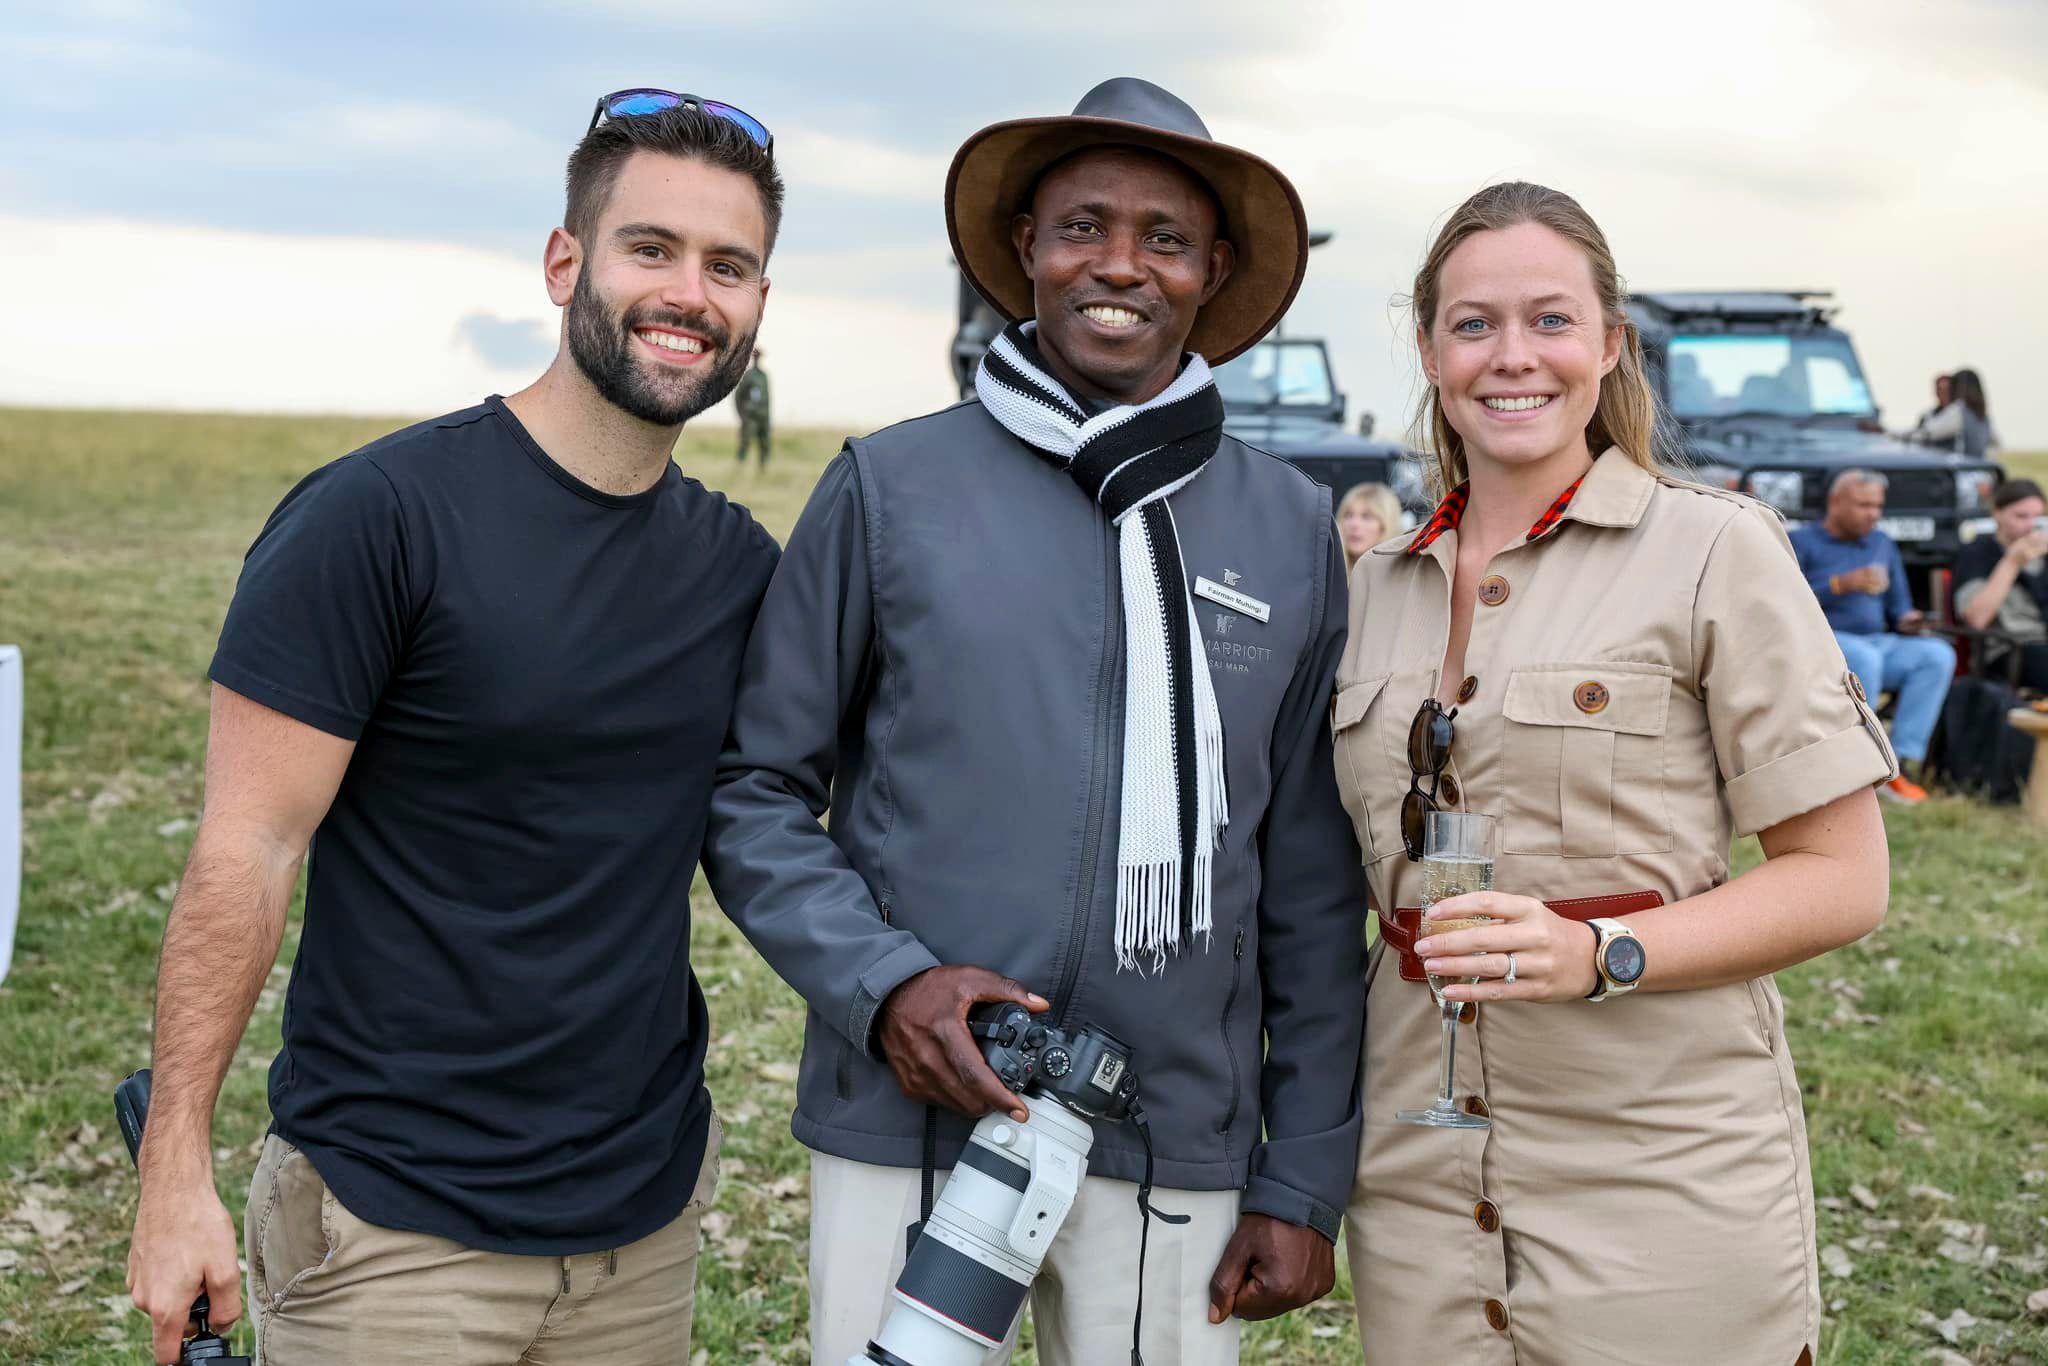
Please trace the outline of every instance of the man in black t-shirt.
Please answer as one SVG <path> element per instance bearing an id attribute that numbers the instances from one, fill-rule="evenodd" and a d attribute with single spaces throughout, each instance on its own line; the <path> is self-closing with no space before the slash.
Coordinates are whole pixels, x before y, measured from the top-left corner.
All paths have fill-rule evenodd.
<path id="1" fill-rule="evenodd" d="M 393 434 L 312 473 L 284 498 L 251 548 L 215 654 L 204 816 L 166 931 L 158 984 L 153 1107 L 141 1153 L 142 1193 L 128 1269 L 133 1295 L 154 1320 L 156 1359 L 172 1361 L 193 1297 L 208 1293 L 216 1325 L 239 1316 L 234 1226 L 214 1190 L 211 1125 L 217 1090 L 277 950 L 299 864 L 311 847 L 305 918 L 269 1088 L 274 1121 L 249 1194 L 246 1255 L 259 1352 L 272 1366 L 569 1361 L 651 1366 L 688 1361 L 699 1221 L 714 1184 L 717 1129 L 704 1083 L 706 1004 L 688 964 L 690 889 L 744 645 L 778 550 L 746 511 L 682 475 L 669 456 L 683 423 L 728 394 L 746 366 L 763 309 L 782 193 L 766 130 L 736 111 L 642 91 L 607 97 L 570 162 L 566 223 L 548 238 L 543 275 L 563 318 L 561 352 L 530 388 Z"/>

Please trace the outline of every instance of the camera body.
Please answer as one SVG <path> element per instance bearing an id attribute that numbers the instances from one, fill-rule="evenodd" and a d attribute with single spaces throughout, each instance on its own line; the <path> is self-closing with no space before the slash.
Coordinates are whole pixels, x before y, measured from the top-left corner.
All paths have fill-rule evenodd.
<path id="1" fill-rule="evenodd" d="M 1119 1122 L 1132 1118 L 1140 1087 L 1129 1047 L 1109 1032 L 1089 1026 L 1061 1029 L 1013 1002 L 977 1005 L 966 1023 L 1002 1084 L 1026 1099 L 1027 1120 L 1020 1123 L 1003 1111 L 982 1116 L 916 1236 L 892 1294 L 893 1306 L 875 1339 L 847 1366 L 978 1366 L 1004 1341 L 1086 1176 L 1096 1121 Z"/>
<path id="2" fill-rule="evenodd" d="M 1087 1025 L 1070 1030 L 1047 1024 L 1020 1005 L 1003 1001 L 977 1007 L 969 1013 L 969 1027 L 980 1041 L 987 1063 L 1006 1087 L 1020 1094 L 1049 1098 L 1086 1117 L 1116 1122 L 1125 1118 L 1138 1091 L 1139 1080 L 1131 1065 L 1131 1049 L 1113 1034 Z"/>

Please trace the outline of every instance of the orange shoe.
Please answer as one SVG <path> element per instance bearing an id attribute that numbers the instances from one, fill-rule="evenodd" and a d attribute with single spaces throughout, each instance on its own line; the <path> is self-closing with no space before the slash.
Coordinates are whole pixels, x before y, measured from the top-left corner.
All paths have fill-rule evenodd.
<path id="1" fill-rule="evenodd" d="M 1928 797 L 1927 791 L 1902 775 L 1892 779 L 1878 788 L 1878 795 L 1882 799 L 1905 805 L 1917 805 L 1926 801 Z"/>

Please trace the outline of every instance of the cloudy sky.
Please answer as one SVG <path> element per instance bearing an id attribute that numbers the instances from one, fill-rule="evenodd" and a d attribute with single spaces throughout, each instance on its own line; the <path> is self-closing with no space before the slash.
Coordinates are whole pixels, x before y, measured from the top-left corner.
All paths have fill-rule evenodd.
<path id="1" fill-rule="evenodd" d="M 1161 82 L 1196 104 L 1217 136 L 1258 150 L 1295 178 L 1315 224 L 1337 234 L 1315 257 L 1289 329 L 1328 337 L 1355 410 L 1373 409 L 1385 430 L 1405 419 L 1417 379 L 1398 304 L 1437 220 L 1470 191 L 1497 178 L 1532 178 L 1575 193 L 1603 225 L 1636 288 L 1833 288 L 1890 423 L 1910 423 L 1936 370 L 1976 365 L 2008 446 L 2048 446 L 2048 189 L 2048 4 L 2031 0 L 1736 0 L 1657 6 L 1636 0 L 1278 3 L 1262 8 L 1203 0 L 1162 7 L 1043 0 L 1019 7 L 902 0 L 888 7 L 768 0 L 720 9 L 618 0 L 284 6 L 253 0 L 69 0 L 0 8 L 0 255 L 9 265 L 0 338 L 0 403 L 430 414 L 523 384 L 552 354 L 557 319 L 540 285 L 539 250 L 559 215 L 562 166 L 599 92 L 641 84 L 692 90 L 746 107 L 774 127 L 790 195 L 764 331 L 782 421 L 868 427 L 947 402 L 953 292 L 939 197 L 949 156 L 969 132 L 999 118 L 1064 111 L 1096 80 L 1131 73 Z"/>

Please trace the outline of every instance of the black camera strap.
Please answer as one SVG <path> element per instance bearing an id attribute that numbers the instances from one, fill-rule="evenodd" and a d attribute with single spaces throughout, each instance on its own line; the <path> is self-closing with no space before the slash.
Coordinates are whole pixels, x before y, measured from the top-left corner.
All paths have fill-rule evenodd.
<path id="1" fill-rule="evenodd" d="M 1173 1214 L 1159 1210 L 1151 1203 L 1154 1176 L 1155 1158 L 1147 1120 L 1142 1106 L 1133 1097 L 1126 1115 L 1138 1133 L 1144 1153 L 1144 1167 L 1137 1198 L 1141 1216 L 1141 1234 L 1133 1330 L 1132 1366 L 1143 1366 L 1141 1347 L 1143 1281 L 1149 1235 L 1149 1221 L 1153 1216 L 1170 1225 L 1185 1225 L 1191 1221 L 1191 1216 Z"/>
<path id="2" fill-rule="evenodd" d="M 926 1105 L 924 1112 L 921 1164 L 920 1212 L 918 1220 L 907 1228 L 906 1261 L 931 1216 L 935 1200 L 935 1181 L 939 1119 L 937 1107 Z"/>

